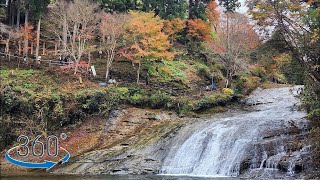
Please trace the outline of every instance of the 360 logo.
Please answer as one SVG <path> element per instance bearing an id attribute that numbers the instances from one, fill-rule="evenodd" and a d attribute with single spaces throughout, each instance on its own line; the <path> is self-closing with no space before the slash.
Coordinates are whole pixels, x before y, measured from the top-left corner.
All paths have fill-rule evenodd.
<path id="1" fill-rule="evenodd" d="M 5 156 L 8 161 L 13 164 L 21 167 L 30 168 L 36 168 L 49 170 L 50 169 L 56 165 L 60 163 L 63 164 L 67 162 L 70 158 L 70 153 L 65 149 L 61 147 L 59 147 L 59 141 L 58 137 L 53 135 L 46 138 L 46 142 L 44 144 L 40 139 L 43 137 L 40 135 L 36 136 L 30 144 L 30 139 L 28 136 L 22 135 L 17 138 L 17 142 L 21 142 L 22 144 L 13 148 L 12 148 L 6 152 Z M 18 158 L 19 157 L 29 157 L 42 158 L 46 152 L 46 157 L 53 158 L 55 158 L 59 156 L 59 149 L 63 150 L 64 151 L 66 155 L 62 158 L 57 161 L 57 162 L 46 160 L 42 163 L 30 162 L 23 161 L 12 158 L 10 155 L 13 150 L 16 150 Z M 61 137 L 65 138 L 65 135 L 61 136 Z"/>

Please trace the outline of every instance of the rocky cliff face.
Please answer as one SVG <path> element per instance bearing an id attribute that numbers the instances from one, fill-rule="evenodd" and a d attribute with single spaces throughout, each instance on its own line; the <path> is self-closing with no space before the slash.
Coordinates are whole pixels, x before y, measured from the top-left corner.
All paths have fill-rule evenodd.
<path id="1" fill-rule="evenodd" d="M 181 119 L 173 114 L 150 110 L 130 109 L 114 112 L 106 122 L 105 128 L 101 132 L 100 139 L 95 148 L 85 153 L 80 154 L 73 158 L 65 166 L 55 170 L 54 173 L 87 174 L 172 174 L 198 176 L 238 176 L 251 178 L 256 177 L 267 177 L 272 178 L 288 176 L 301 177 L 311 171 L 310 147 L 305 139 L 309 133 L 309 128 L 303 111 L 299 111 L 299 101 L 296 97 L 302 87 L 293 87 L 273 89 L 258 89 L 246 100 L 246 104 L 242 110 L 233 110 L 227 113 L 194 119 L 190 118 Z"/>

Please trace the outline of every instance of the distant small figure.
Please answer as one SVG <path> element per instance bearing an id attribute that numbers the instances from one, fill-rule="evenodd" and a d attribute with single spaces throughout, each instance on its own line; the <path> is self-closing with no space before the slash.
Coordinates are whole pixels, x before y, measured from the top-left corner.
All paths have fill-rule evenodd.
<path id="1" fill-rule="evenodd" d="M 61 55 L 60 54 L 58 61 L 59 61 L 59 65 L 62 66 L 63 64 L 63 60 Z"/>
<path id="2" fill-rule="evenodd" d="M 40 64 L 41 60 L 42 57 L 40 56 L 38 56 L 37 61 L 38 64 Z"/>
<path id="3" fill-rule="evenodd" d="M 27 63 L 27 56 L 25 55 L 23 59 L 24 63 L 28 64 Z"/>
<path id="4" fill-rule="evenodd" d="M 304 90 L 304 88 L 300 87 L 299 87 L 297 91 L 298 96 L 299 95 L 303 94 Z"/>
<path id="5" fill-rule="evenodd" d="M 217 90 L 217 86 L 213 83 L 212 85 L 206 87 L 207 92 L 208 91 Z"/>

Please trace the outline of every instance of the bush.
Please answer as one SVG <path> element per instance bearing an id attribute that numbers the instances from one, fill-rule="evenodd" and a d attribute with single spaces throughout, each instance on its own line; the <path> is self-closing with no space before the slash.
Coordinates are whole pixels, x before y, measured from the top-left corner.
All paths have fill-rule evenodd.
<path id="1" fill-rule="evenodd" d="M 251 92 L 255 89 L 260 85 L 260 78 L 256 76 L 246 75 L 241 75 L 236 82 L 236 88 L 239 92 L 247 94 Z"/>
<path id="2" fill-rule="evenodd" d="M 202 63 L 196 62 L 194 66 L 194 67 L 197 71 L 198 75 L 206 77 L 206 76 L 210 76 L 210 68 L 206 65 Z"/>
<path id="3" fill-rule="evenodd" d="M 113 88 L 109 90 L 108 91 L 109 94 L 117 98 L 121 101 L 124 101 L 128 99 L 129 97 L 129 89 L 125 87 L 115 87 L 117 88 Z"/>
<path id="4" fill-rule="evenodd" d="M 320 109 L 316 109 L 314 110 L 310 113 L 308 114 L 308 118 L 312 123 L 314 128 L 315 127 L 320 127 Z"/>
<path id="5" fill-rule="evenodd" d="M 151 95 L 150 100 L 149 98 L 150 102 L 150 106 L 153 108 L 159 108 L 168 107 L 168 103 L 169 103 L 171 99 L 170 100 L 170 96 L 163 92 L 159 91 Z"/>
<path id="6" fill-rule="evenodd" d="M 148 97 L 146 95 L 144 91 L 140 91 L 133 94 L 133 95 L 129 97 L 129 103 L 134 105 L 145 106 L 146 106 L 147 101 Z"/>
<path id="7" fill-rule="evenodd" d="M 234 91 L 232 89 L 228 88 L 223 88 L 222 91 L 223 93 L 230 96 L 234 95 Z"/>
<path id="8" fill-rule="evenodd" d="M 196 111 L 201 111 L 206 110 L 213 107 L 220 105 L 224 106 L 227 102 L 231 100 L 233 98 L 229 95 L 225 94 L 214 94 L 212 95 L 206 96 L 200 100 L 196 102 L 195 103 L 193 110 Z"/>

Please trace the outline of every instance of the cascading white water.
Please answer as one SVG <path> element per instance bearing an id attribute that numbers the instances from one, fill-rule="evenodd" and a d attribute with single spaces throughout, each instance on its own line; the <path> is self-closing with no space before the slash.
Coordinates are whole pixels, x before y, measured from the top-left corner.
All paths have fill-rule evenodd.
<path id="1" fill-rule="evenodd" d="M 293 88 L 283 88 L 262 90 L 258 88 L 247 100 L 247 104 L 255 105 L 252 111 L 239 113 L 235 115 L 218 119 L 213 118 L 209 120 L 209 125 L 196 131 L 181 144 L 174 146 L 164 161 L 161 171 L 162 174 L 189 175 L 194 176 L 239 176 L 242 170 L 269 169 L 279 169 L 279 162 L 285 158 L 289 161 L 287 169 L 288 173 L 294 173 L 295 162 L 299 160 L 302 149 L 294 149 L 295 153 L 288 147 L 287 143 L 293 141 L 297 136 L 302 135 L 307 125 L 307 121 L 305 119 L 306 113 L 299 111 L 295 111 L 294 108 L 299 101 L 295 96 L 296 91 L 302 87 L 298 86 Z"/>

